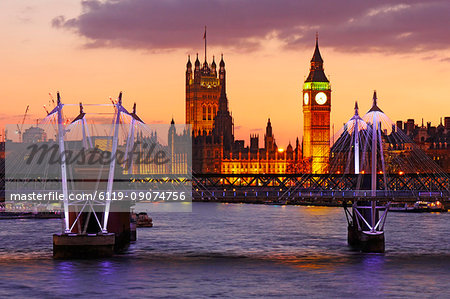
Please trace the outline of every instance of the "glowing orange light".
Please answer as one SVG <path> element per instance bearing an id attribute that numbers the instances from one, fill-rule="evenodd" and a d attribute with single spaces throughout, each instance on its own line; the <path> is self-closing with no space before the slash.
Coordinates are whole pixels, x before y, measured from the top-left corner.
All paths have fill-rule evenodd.
<path id="1" fill-rule="evenodd" d="M 403 175 L 405 173 L 403 171 L 399 171 L 399 175 Z"/>
<path id="2" fill-rule="evenodd" d="M 283 148 L 278 148 L 278 152 L 282 153 L 284 150 Z"/>

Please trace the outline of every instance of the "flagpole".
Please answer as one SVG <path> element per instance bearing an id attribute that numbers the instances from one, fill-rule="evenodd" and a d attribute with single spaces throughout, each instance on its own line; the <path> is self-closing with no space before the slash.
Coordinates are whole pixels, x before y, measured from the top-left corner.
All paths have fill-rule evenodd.
<path id="1" fill-rule="evenodd" d="M 207 44 L 206 33 L 207 27 L 205 26 L 204 38 L 205 42 L 205 62 L 207 59 Z"/>

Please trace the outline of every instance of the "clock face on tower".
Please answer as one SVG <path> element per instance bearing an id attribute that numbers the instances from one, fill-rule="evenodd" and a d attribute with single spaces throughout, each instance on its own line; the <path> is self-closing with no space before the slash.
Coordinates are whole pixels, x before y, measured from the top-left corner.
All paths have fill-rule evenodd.
<path id="1" fill-rule="evenodd" d="M 304 104 L 307 105 L 308 105 L 309 99 L 309 95 L 310 94 L 306 93 L 304 95 Z"/>
<path id="2" fill-rule="evenodd" d="M 315 102 L 316 100 L 317 104 L 322 105 L 326 103 L 327 99 L 327 97 L 325 93 L 323 92 L 319 92 L 315 97 Z"/>

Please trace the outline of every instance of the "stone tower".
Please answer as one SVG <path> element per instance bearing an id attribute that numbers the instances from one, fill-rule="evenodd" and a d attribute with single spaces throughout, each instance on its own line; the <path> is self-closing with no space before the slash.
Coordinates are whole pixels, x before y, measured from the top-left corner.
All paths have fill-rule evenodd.
<path id="1" fill-rule="evenodd" d="M 330 137 L 330 123 L 331 101 L 331 89 L 329 81 L 324 73 L 323 64 L 323 60 L 320 53 L 318 43 L 318 37 L 316 34 L 316 41 L 315 50 L 311 61 L 311 65 L 309 74 L 303 85 L 303 110 L 304 120 L 303 155 L 305 159 L 309 161 L 310 172 L 315 173 L 327 173 L 329 169 Z"/>
<path id="2" fill-rule="evenodd" d="M 225 83 L 225 67 L 222 59 L 219 74 L 224 79 L 219 79 L 216 67 L 216 63 L 214 57 L 210 66 L 208 63 L 205 55 L 205 61 L 201 67 L 198 54 L 194 65 L 194 70 L 192 70 L 192 65 L 189 57 L 186 68 L 186 124 L 190 124 L 193 132 L 194 136 L 201 135 L 205 130 L 207 134 L 212 132 L 215 118 L 219 109 L 219 100 L 221 92 L 221 85 Z"/>

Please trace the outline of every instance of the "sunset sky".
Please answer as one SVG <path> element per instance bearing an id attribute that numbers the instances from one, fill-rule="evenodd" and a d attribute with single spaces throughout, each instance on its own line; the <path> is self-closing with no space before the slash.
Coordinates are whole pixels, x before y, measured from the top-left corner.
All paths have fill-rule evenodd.
<path id="1" fill-rule="evenodd" d="M 302 84 L 309 71 L 309 62 L 314 51 L 315 33 L 319 31 L 319 42 L 326 73 L 332 84 L 332 122 L 337 130 L 352 116 L 354 101 L 358 100 L 362 113 L 370 108 L 373 89 L 377 90 L 380 106 L 392 120 L 414 118 L 419 124 L 422 117 L 436 125 L 441 117 L 450 116 L 450 1 L 405 1 L 394 4 L 390 1 L 365 1 L 235 0 L 128 0 L 116 1 L 38 0 L 1 0 L 0 5 L 1 65 L 0 82 L 2 98 L 1 124 L 20 122 L 26 106 L 30 105 L 29 123 L 45 116 L 43 105 L 49 102 L 49 94 L 59 90 L 65 103 L 108 103 L 109 96 L 116 97 L 121 89 L 124 93 L 124 105 L 129 108 L 137 101 L 138 113 L 146 123 L 168 123 L 173 116 L 177 123 L 184 123 L 185 87 L 185 67 L 188 53 L 195 59 L 196 51 L 204 61 L 203 26 L 208 25 L 208 60 L 223 53 L 227 72 L 227 93 L 235 125 L 236 138 L 248 140 L 249 133 L 259 133 L 262 139 L 267 120 L 270 116 L 278 145 L 283 147 L 301 136 L 303 119 L 301 101 Z"/>

